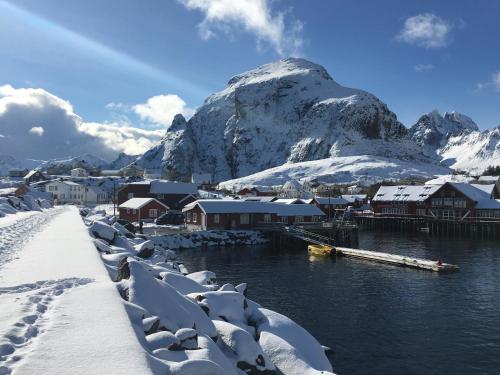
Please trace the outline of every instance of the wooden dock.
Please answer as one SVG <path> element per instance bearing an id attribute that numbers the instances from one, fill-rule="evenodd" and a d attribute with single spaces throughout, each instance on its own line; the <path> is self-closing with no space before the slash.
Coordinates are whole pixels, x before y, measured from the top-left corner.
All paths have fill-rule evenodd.
<path id="1" fill-rule="evenodd" d="M 429 260 L 394 254 L 366 250 L 335 246 L 331 238 L 308 231 L 300 228 L 292 227 L 287 227 L 286 231 L 289 235 L 302 240 L 306 242 L 326 246 L 331 246 L 335 251 L 335 255 L 351 257 L 379 263 L 389 264 L 393 265 L 437 272 L 446 272 L 459 270 L 459 266 L 438 261 Z"/>
<path id="2" fill-rule="evenodd" d="M 380 252 L 340 247 L 334 247 L 336 256 L 337 255 L 347 256 L 370 261 L 394 265 L 438 272 L 446 272 L 459 270 L 458 266 L 452 264 L 429 260 L 399 255 Z"/>

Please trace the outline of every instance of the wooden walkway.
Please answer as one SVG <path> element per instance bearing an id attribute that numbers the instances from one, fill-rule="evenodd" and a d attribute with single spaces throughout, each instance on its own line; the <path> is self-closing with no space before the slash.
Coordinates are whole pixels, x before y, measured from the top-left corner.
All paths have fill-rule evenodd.
<path id="1" fill-rule="evenodd" d="M 320 245 L 331 246 L 335 249 L 335 255 L 352 257 L 369 261 L 394 265 L 438 272 L 456 271 L 460 268 L 455 265 L 441 262 L 417 258 L 394 254 L 365 250 L 334 246 L 333 242 L 331 238 L 307 231 L 306 230 L 294 227 L 286 227 L 285 229 L 288 234 L 303 241 Z"/>

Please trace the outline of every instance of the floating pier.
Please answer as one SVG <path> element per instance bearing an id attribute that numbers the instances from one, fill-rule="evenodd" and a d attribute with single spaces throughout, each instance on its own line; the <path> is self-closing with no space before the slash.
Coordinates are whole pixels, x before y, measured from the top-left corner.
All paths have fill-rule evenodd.
<path id="1" fill-rule="evenodd" d="M 437 272 L 446 272 L 459 270 L 459 266 L 439 261 L 435 261 L 394 254 L 366 250 L 334 246 L 334 241 L 332 238 L 314 233 L 301 228 L 293 227 L 287 227 L 286 231 L 289 235 L 306 242 L 324 246 L 330 246 L 334 248 L 335 255 L 352 257 L 369 261 L 394 265 L 399 266 L 432 271 Z"/>
<path id="2" fill-rule="evenodd" d="M 435 261 L 399 255 L 373 251 L 340 247 L 334 247 L 336 255 L 342 255 L 375 262 L 395 265 L 400 266 L 433 271 L 438 272 L 446 272 L 460 270 L 457 265 Z"/>

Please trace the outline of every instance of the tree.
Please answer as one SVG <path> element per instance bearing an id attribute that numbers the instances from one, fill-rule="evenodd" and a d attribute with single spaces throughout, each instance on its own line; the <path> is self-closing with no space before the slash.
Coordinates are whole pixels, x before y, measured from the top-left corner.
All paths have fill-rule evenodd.
<path id="1" fill-rule="evenodd" d="M 482 175 L 496 176 L 500 176 L 500 166 L 496 166 L 490 165 L 483 173 Z"/>

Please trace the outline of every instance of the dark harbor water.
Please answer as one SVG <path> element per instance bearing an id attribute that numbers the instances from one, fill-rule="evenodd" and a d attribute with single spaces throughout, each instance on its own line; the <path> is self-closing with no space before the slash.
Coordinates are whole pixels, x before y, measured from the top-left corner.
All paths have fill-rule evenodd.
<path id="1" fill-rule="evenodd" d="M 249 297 L 266 307 L 287 315 L 310 331 L 323 344 L 334 349 L 330 358 L 338 374 L 500 374 L 500 243 L 430 238 L 424 234 L 412 235 L 393 233 L 365 232 L 360 235 L 360 248 L 377 250 L 433 259 L 441 258 L 448 262 L 458 264 L 462 269 L 457 273 L 442 274 L 377 264 L 346 258 L 315 260 L 309 258 L 305 249 L 276 250 L 269 247 L 227 248 L 213 248 L 182 251 L 180 255 L 190 271 L 208 269 L 217 273 L 220 283 L 229 282 L 236 284 L 247 281 L 249 288 Z"/>

